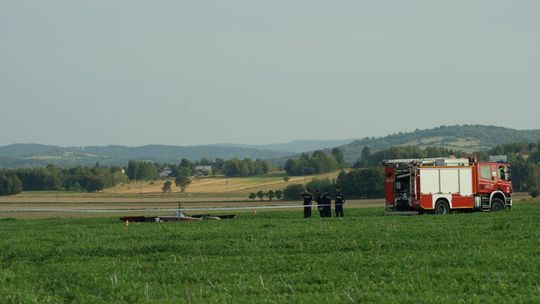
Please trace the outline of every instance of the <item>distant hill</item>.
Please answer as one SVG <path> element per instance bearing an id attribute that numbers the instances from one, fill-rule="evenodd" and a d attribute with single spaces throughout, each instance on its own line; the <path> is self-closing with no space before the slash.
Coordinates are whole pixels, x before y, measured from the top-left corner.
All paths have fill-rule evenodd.
<path id="1" fill-rule="evenodd" d="M 540 141 L 540 130 L 518 130 L 502 127 L 479 125 L 457 125 L 455 126 L 443 126 L 431 129 L 419 130 L 404 133 L 402 132 L 378 138 L 372 137 L 353 141 L 347 140 L 301 140 L 288 143 L 265 145 L 240 145 L 228 144 L 197 146 L 183 146 L 149 145 L 138 147 L 114 146 L 63 147 L 33 144 L 16 144 L 0 147 L 0 168 L 29 167 L 37 167 L 52 164 L 63 166 L 75 166 L 80 165 L 91 166 L 98 162 L 102 165 L 126 165 L 129 160 L 146 160 L 156 162 L 178 163 L 183 157 L 194 161 L 205 157 L 211 159 L 219 158 L 228 159 L 235 157 L 257 159 L 271 159 L 275 164 L 283 166 L 288 158 L 298 157 L 298 152 L 308 152 L 324 148 L 328 152 L 334 147 L 339 146 L 342 150 L 347 161 L 352 162 L 359 158 L 364 147 L 369 147 L 373 152 L 394 146 L 412 145 L 421 147 L 434 146 L 440 146 L 469 152 L 490 149 L 501 144 L 524 141 L 531 142 Z"/>
<path id="2" fill-rule="evenodd" d="M 342 139 L 338 140 L 297 140 L 286 143 L 281 143 L 262 145 L 250 145 L 228 144 L 221 144 L 216 146 L 238 147 L 251 148 L 267 150 L 272 150 L 284 152 L 299 153 L 308 151 L 312 151 L 320 149 L 325 149 L 343 145 L 348 144 L 354 141 L 354 139 Z"/>
<path id="3" fill-rule="evenodd" d="M 470 152 L 490 149 L 501 144 L 507 143 L 524 141 L 531 142 L 540 140 L 540 130 L 517 130 L 503 127 L 480 125 L 456 125 L 454 126 L 443 126 L 430 129 L 420 130 L 418 129 L 412 132 L 403 133 L 401 132 L 383 137 L 375 138 L 373 137 L 356 140 L 349 144 L 340 146 L 347 161 L 353 162 L 361 156 L 361 152 L 364 147 L 369 147 L 373 152 L 394 146 L 401 146 L 412 145 L 421 147 L 434 146 L 440 146 L 456 150 Z"/>
<path id="4" fill-rule="evenodd" d="M 256 159 L 258 158 L 265 159 L 288 156 L 293 153 L 264 149 L 218 146 L 183 146 L 149 145 L 138 147 L 114 146 L 63 147 L 34 144 L 14 144 L 0 147 L 0 167 L 8 168 L 23 167 L 38 167 L 53 164 L 60 166 L 75 166 L 79 165 L 92 166 L 98 162 L 102 165 L 127 165 L 128 160 L 146 160 L 156 162 L 163 162 L 178 163 L 183 157 L 195 161 L 205 157 L 211 159 L 219 158 L 230 159 L 235 157 Z"/>

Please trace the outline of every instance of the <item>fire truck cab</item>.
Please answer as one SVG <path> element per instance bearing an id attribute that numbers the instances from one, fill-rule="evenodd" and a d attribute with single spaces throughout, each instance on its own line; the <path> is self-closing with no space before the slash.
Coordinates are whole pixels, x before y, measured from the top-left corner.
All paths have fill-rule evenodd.
<path id="1" fill-rule="evenodd" d="M 419 213 L 430 212 L 438 214 L 446 214 L 455 209 L 483 211 L 496 211 L 512 208 L 512 187 L 510 179 L 510 165 L 504 161 L 478 162 L 474 159 L 458 158 L 431 158 L 429 159 L 399 159 L 382 161 L 385 167 L 384 176 L 386 210 L 392 212 L 415 211 Z"/>

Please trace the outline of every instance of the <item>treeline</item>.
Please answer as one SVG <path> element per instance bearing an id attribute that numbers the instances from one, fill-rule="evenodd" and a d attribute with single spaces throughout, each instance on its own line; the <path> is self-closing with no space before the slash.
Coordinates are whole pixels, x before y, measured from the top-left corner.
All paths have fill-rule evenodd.
<path id="1" fill-rule="evenodd" d="M 225 161 L 222 171 L 225 176 L 230 177 L 241 177 L 259 175 L 266 174 L 270 172 L 273 168 L 272 164 L 266 161 L 258 159 L 254 161 L 250 159 L 246 159 L 240 160 L 236 158 L 232 158 L 234 159 Z"/>
<path id="2" fill-rule="evenodd" d="M 489 161 L 489 156 L 498 155 L 506 155 L 511 166 L 511 177 L 514 191 L 521 191 L 528 192 L 533 196 L 540 194 L 540 142 L 520 142 L 500 145 L 488 151 L 481 151 L 473 153 L 479 161 Z M 458 157 L 470 157 L 471 153 L 439 147 L 429 147 L 422 149 L 416 146 L 402 146 L 398 147 L 393 147 L 372 153 L 368 147 L 363 148 L 360 158 L 353 164 L 353 168 L 362 168 L 379 167 L 381 162 L 386 159 L 426 158 L 447 157 L 451 155 Z"/>
<path id="3" fill-rule="evenodd" d="M 343 188 L 345 193 L 350 196 L 364 198 L 384 197 L 384 187 L 383 170 L 380 164 L 384 159 L 430 158 L 454 156 L 459 157 L 470 157 L 471 153 L 439 147 L 428 147 L 423 149 L 416 146 L 400 146 L 373 152 L 367 147 L 363 148 L 361 156 L 353 165 L 353 169 L 347 173 L 342 170 L 336 180 L 323 179 L 310 182 L 305 186 L 313 191 L 317 189 L 323 190 L 327 189 L 333 193 L 338 186 Z M 488 161 L 491 155 L 506 155 L 511 166 L 511 179 L 515 191 L 526 191 L 534 197 L 540 195 L 540 142 L 533 143 L 527 142 L 518 142 L 520 143 L 504 144 L 487 151 L 481 151 L 473 153 L 479 161 Z M 315 152 L 312 158 L 305 154 L 295 161 L 288 161 L 291 172 L 286 168 L 288 174 L 295 173 L 312 174 L 324 172 L 315 170 L 314 159 L 325 159 L 321 152 Z M 288 199 L 298 199 L 298 194 L 304 190 L 304 185 L 290 185 L 284 191 L 284 197 Z M 332 168 L 331 164 L 325 168 Z"/>
<path id="4" fill-rule="evenodd" d="M 31 168 L 4 170 L 0 170 L 1 183 L 9 185 L 6 179 L 11 179 L 11 188 L 17 189 L 16 193 L 12 190 L 11 193 L 1 192 L 2 195 L 10 195 L 18 193 L 23 190 L 28 191 L 62 190 L 73 191 L 86 191 L 90 192 L 97 191 L 114 186 L 119 183 L 127 180 L 122 168 L 116 167 L 103 168 L 98 165 L 92 168 L 86 167 L 77 167 L 66 169 L 50 165 L 45 168 Z"/>
<path id="5" fill-rule="evenodd" d="M 362 150 L 361 155 L 353 165 L 353 168 L 364 168 L 380 166 L 381 162 L 386 159 L 405 159 L 424 158 L 447 157 L 450 155 L 462 156 L 465 152 L 445 148 L 443 147 L 427 147 L 422 149 L 417 146 L 399 146 L 385 149 L 380 151 L 374 152 L 373 153 L 369 147 L 364 147 Z"/>
<path id="6" fill-rule="evenodd" d="M 153 180 L 158 178 L 159 176 L 157 164 L 151 162 L 141 161 L 129 161 L 127 169 L 127 175 L 130 180 Z"/>
<path id="7" fill-rule="evenodd" d="M 237 158 L 226 160 L 218 158 L 214 160 L 204 158 L 194 163 L 187 159 L 182 159 L 180 163 L 176 164 L 168 163 L 156 163 L 141 161 L 128 161 L 127 173 L 130 180 L 150 180 L 158 178 L 160 169 L 169 168 L 171 172 L 170 177 L 189 176 L 193 176 L 196 166 L 208 166 L 212 167 L 212 175 L 224 175 L 228 177 L 243 177 L 266 174 L 274 170 L 273 165 L 269 162 L 259 159 L 254 160 L 247 158 L 241 160 Z"/>
<path id="8" fill-rule="evenodd" d="M 268 190 L 266 193 L 261 190 L 257 192 L 251 192 L 248 197 L 251 200 L 258 198 L 262 201 L 264 198 L 268 198 L 271 201 L 275 199 L 276 199 L 280 200 L 284 198 L 283 193 L 283 191 L 279 190 Z"/>
<path id="9" fill-rule="evenodd" d="M 487 152 L 488 155 L 507 155 L 510 164 L 512 185 L 513 185 L 514 191 L 526 191 L 534 197 L 538 196 L 540 193 L 540 142 L 531 143 L 529 142 L 518 142 L 520 143 L 504 144 L 499 146 Z"/>
<path id="10" fill-rule="evenodd" d="M 345 195 L 349 197 L 360 198 L 379 198 L 384 197 L 384 189 L 383 168 L 365 168 L 363 169 L 354 169 L 348 172 L 341 171 L 336 179 L 329 180 L 329 178 L 319 179 L 315 179 L 303 186 L 298 184 L 290 185 L 284 189 L 283 194 L 285 198 L 295 200 L 299 198 L 301 192 L 306 189 L 310 189 L 313 195 L 317 189 L 322 192 L 327 191 L 332 194 L 335 194 L 337 188 L 342 188 Z"/>
<path id="11" fill-rule="evenodd" d="M 302 153 L 298 159 L 288 159 L 285 164 L 284 168 L 288 175 L 295 176 L 310 175 L 336 171 L 339 168 L 343 168 L 346 164 L 343 157 L 342 151 L 338 148 L 334 148 L 331 155 L 327 155 L 323 150 L 316 150 L 311 156 L 306 153 Z"/>
<path id="12" fill-rule="evenodd" d="M 175 184 L 184 191 L 191 182 L 190 178 L 194 175 L 195 166 L 212 166 L 212 174 L 219 174 L 231 177 L 249 176 L 266 174 L 274 169 L 270 163 L 262 160 L 240 159 L 234 158 L 230 160 L 216 159 L 212 161 L 204 158 L 194 163 L 184 158 L 178 164 L 156 163 L 145 161 L 129 161 L 127 167 L 101 167 L 98 162 L 94 167 L 86 167 L 80 166 L 72 168 L 62 168 L 52 165 L 42 168 L 0 169 L 0 195 L 14 195 L 23 191 L 82 191 L 93 192 L 102 190 L 130 180 L 158 180 L 160 171 L 167 167 L 171 172 L 169 176 L 175 179 Z"/>
<path id="13" fill-rule="evenodd" d="M 455 145 L 457 141 L 463 139 L 478 140 L 481 146 L 495 147 L 503 143 L 509 143 L 519 141 L 534 142 L 540 139 L 540 131 L 536 130 L 517 130 L 495 126 L 475 125 L 457 125 L 453 126 L 442 126 L 431 129 L 421 130 L 417 129 L 413 132 L 400 132 L 383 137 L 376 138 L 374 137 L 367 137 L 363 139 L 355 141 L 349 145 L 348 149 L 353 149 L 368 146 L 373 150 L 379 150 L 406 144 L 410 142 L 415 142 L 425 138 L 440 138 L 439 142 L 443 145 Z"/>
<path id="14" fill-rule="evenodd" d="M 16 175 L 12 176 L 0 175 L 0 196 L 7 195 L 15 195 L 21 192 L 22 190 L 22 184 L 20 180 Z"/>

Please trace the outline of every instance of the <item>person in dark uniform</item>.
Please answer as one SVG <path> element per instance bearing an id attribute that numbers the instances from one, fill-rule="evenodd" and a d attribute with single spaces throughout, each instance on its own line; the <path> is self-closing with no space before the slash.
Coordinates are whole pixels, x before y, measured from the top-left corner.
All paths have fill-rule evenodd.
<path id="1" fill-rule="evenodd" d="M 337 188 L 336 191 L 337 192 L 335 198 L 335 211 L 336 217 L 342 217 L 344 216 L 343 207 L 344 202 L 345 204 L 345 199 L 341 191 L 341 188 Z"/>
<path id="2" fill-rule="evenodd" d="M 323 204 L 322 197 L 320 190 L 317 189 L 316 192 L 316 196 L 315 200 L 318 206 L 317 205 L 318 212 L 319 210 L 320 217 L 324 217 L 324 207 L 320 206 Z"/>
<path id="3" fill-rule="evenodd" d="M 307 189 L 307 190 L 301 193 L 302 199 L 303 197 L 304 213 L 304 218 L 310 218 L 312 214 L 312 210 L 311 205 L 312 205 L 313 197 L 310 192 L 310 189 Z"/>
<path id="4" fill-rule="evenodd" d="M 327 190 L 325 190 L 325 192 L 322 196 L 322 202 L 324 206 L 323 209 L 323 217 L 331 217 L 331 205 L 332 199 Z"/>

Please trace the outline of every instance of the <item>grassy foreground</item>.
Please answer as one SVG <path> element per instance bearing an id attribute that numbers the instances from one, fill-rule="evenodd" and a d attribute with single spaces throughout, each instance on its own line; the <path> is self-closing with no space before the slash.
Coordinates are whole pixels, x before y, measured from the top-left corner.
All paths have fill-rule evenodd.
<path id="1" fill-rule="evenodd" d="M 116 219 L 0 220 L 0 303 L 256 303 L 349 303 L 353 302 L 400 303 L 475 303 L 540 302 L 540 204 L 518 204 L 510 212 L 462 214 L 443 216 L 383 217 L 379 208 L 346 210 L 346 218 L 325 221 L 316 217 L 305 221 L 301 216 L 301 211 L 285 212 L 246 213 L 233 220 L 174 223 L 132 223 L 127 227 Z"/>

